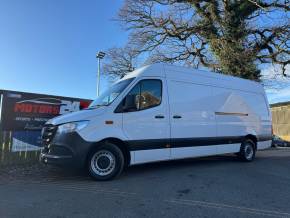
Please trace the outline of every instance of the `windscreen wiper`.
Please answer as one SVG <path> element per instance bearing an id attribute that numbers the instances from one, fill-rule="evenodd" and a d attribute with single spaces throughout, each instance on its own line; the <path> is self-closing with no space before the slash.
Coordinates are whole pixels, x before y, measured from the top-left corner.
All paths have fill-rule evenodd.
<path id="1" fill-rule="evenodd" d="M 92 106 L 84 109 L 86 110 L 90 110 L 98 108 L 104 106 L 109 106 L 107 105 L 96 105 Z"/>

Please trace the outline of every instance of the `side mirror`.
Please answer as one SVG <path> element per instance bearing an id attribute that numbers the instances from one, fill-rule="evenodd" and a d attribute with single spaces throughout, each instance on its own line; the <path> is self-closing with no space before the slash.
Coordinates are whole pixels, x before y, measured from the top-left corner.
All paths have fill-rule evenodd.
<path id="1" fill-rule="evenodd" d="M 124 99 L 123 106 L 123 111 L 133 111 L 137 110 L 136 105 L 136 100 L 135 102 L 136 96 L 134 95 L 129 95 Z"/>

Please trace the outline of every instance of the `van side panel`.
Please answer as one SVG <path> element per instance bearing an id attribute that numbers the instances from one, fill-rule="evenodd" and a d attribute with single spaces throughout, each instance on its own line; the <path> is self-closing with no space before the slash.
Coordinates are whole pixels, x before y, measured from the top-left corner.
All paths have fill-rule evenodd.
<path id="1" fill-rule="evenodd" d="M 213 90 L 213 106 L 215 111 L 215 115 L 217 124 L 217 136 L 244 136 L 250 134 L 257 135 L 257 130 L 259 130 L 259 116 L 255 112 L 251 106 L 247 102 L 244 96 L 241 95 L 241 91 L 238 91 L 226 88 L 214 87 Z"/>
<path id="2" fill-rule="evenodd" d="M 222 136 L 245 136 L 250 134 L 256 136 L 258 140 L 258 144 L 258 148 L 264 148 L 269 147 L 271 143 L 267 142 L 267 146 L 263 142 L 263 146 L 259 146 L 260 145 L 259 140 L 264 141 L 266 136 L 268 136 L 268 141 L 271 134 L 271 120 L 268 109 L 268 106 L 263 95 L 259 93 L 248 92 L 239 90 L 235 90 L 227 88 L 217 87 L 213 87 L 213 102 L 214 106 L 217 125 L 217 135 L 221 137 Z M 230 153 L 239 151 L 239 147 L 225 146 L 220 146 L 217 153 Z"/>

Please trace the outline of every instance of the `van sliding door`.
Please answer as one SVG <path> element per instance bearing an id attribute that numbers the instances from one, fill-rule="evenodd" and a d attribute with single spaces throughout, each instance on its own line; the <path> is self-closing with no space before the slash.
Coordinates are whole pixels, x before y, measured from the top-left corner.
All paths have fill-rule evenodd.
<path id="1" fill-rule="evenodd" d="M 212 87 L 210 86 L 200 85 L 185 81 L 177 81 L 172 79 L 168 79 L 168 83 L 170 111 L 171 133 L 171 157 L 172 159 L 210 155 L 216 153 L 215 139 L 216 135 L 216 126 L 214 113 L 212 109 Z"/>

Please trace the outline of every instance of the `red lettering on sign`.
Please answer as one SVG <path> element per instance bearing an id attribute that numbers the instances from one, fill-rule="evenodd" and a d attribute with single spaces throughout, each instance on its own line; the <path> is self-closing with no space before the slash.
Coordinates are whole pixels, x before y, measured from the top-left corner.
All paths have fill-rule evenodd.
<path id="1" fill-rule="evenodd" d="M 39 107 L 39 113 L 46 113 L 46 110 L 48 106 L 42 105 Z"/>
<path id="2" fill-rule="evenodd" d="M 52 108 L 52 114 L 57 115 L 59 115 L 60 107 L 59 106 L 55 106 L 53 107 Z"/>
<path id="3" fill-rule="evenodd" d="M 14 107 L 14 112 L 24 112 L 24 105 L 22 104 L 18 104 L 16 103 Z"/>
<path id="4" fill-rule="evenodd" d="M 90 105 L 90 102 L 84 101 L 80 101 L 80 109 L 84 109 L 89 107 L 88 106 Z"/>
<path id="5" fill-rule="evenodd" d="M 25 104 L 25 112 L 27 113 L 31 113 L 32 112 L 32 108 L 33 108 L 31 104 Z"/>
<path id="6" fill-rule="evenodd" d="M 48 115 L 49 114 L 52 114 L 52 106 L 48 106 L 46 111 Z"/>
<path id="7" fill-rule="evenodd" d="M 33 113 L 38 114 L 36 113 L 43 114 L 48 114 L 55 115 L 59 115 L 60 107 L 58 106 L 44 105 L 43 103 L 42 105 L 36 104 L 38 105 L 34 104 L 16 103 L 14 107 L 14 112 L 29 113 Z"/>
<path id="8" fill-rule="evenodd" d="M 33 107 L 33 113 L 37 113 L 38 111 L 39 105 L 32 105 Z"/>

